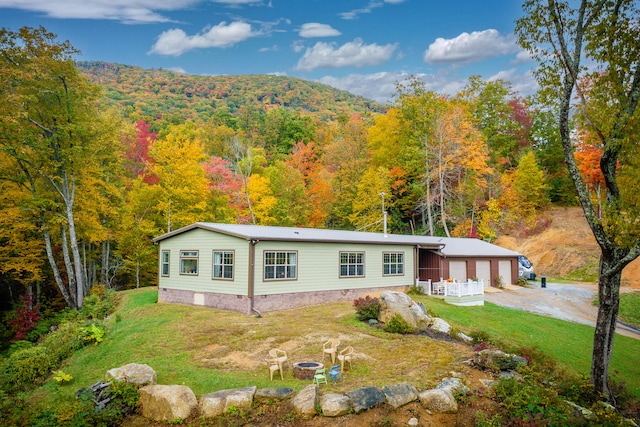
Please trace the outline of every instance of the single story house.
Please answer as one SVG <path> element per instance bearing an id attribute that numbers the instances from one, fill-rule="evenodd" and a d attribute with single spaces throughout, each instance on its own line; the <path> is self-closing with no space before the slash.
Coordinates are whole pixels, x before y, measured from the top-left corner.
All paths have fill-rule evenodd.
<path id="1" fill-rule="evenodd" d="M 204 306 L 250 314 L 305 306 L 333 301 L 351 301 L 362 296 L 379 294 L 384 290 L 405 291 L 419 281 L 453 278 L 460 280 L 471 278 L 483 279 L 486 286 L 495 284 L 498 276 L 503 283 L 514 283 L 517 279 L 519 253 L 476 239 L 404 235 L 337 230 L 211 223 L 198 222 L 155 238 L 154 242 L 159 246 L 159 301 Z"/>

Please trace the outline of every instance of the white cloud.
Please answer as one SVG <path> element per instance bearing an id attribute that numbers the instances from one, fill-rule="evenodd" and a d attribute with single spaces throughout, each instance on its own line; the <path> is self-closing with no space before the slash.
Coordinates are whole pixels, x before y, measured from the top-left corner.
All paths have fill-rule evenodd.
<path id="1" fill-rule="evenodd" d="M 357 9 L 352 10 L 347 12 L 339 13 L 339 16 L 346 20 L 352 20 L 356 19 L 359 15 L 364 14 L 368 14 L 373 13 L 374 9 L 382 7 L 385 4 L 389 4 L 394 5 L 403 3 L 406 0 L 382 0 L 384 1 L 376 0 L 370 0 L 367 6 L 363 8 Z"/>
<path id="2" fill-rule="evenodd" d="M 469 81 L 466 77 L 452 74 L 446 71 L 434 74 L 416 73 L 410 74 L 405 72 L 396 71 L 392 72 L 381 72 L 370 74 L 351 74 L 343 77 L 325 76 L 317 81 L 376 101 L 385 104 L 393 104 L 396 93 L 396 84 L 404 82 L 411 76 L 423 81 L 426 89 L 439 94 L 454 96 L 462 90 Z M 489 81 L 502 80 L 509 82 L 513 90 L 521 96 L 525 96 L 535 93 L 537 89 L 537 84 L 530 71 L 519 75 L 517 69 L 505 70 L 485 79 Z"/>
<path id="3" fill-rule="evenodd" d="M 339 47 L 334 43 L 317 42 L 313 47 L 307 49 L 296 65 L 296 70 L 309 71 L 318 68 L 337 68 L 349 66 L 356 67 L 379 65 L 389 60 L 398 45 L 394 44 L 382 45 L 373 44 L 365 45 L 361 39 L 356 39 Z"/>
<path id="4" fill-rule="evenodd" d="M 533 60 L 531 56 L 529 51 L 526 50 L 522 50 L 516 54 L 516 58 L 515 63 L 520 64 L 532 61 Z"/>
<path id="5" fill-rule="evenodd" d="M 301 26 L 299 31 L 299 35 L 304 38 L 327 37 L 340 36 L 341 32 L 331 27 L 330 25 L 318 23 L 306 23 Z"/>
<path id="6" fill-rule="evenodd" d="M 159 35 L 157 41 L 151 49 L 149 53 L 156 53 L 161 55 L 178 56 L 192 49 L 213 47 L 220 48 L 228 47 L 261 34 L 253 31 L 250 24 L 242 22 L 233 22 L 229 24 L 223 21 L 218 25 L 206 28 L 197 35 L 189 36 L 181 29 L 172 29 L 165 31 Z"/>
<path id="7" fill-rule="evenodd" d="M 391 101 L 391 96 L 395 90 L 395 84 L 399 77 L 397 73 L 387 72 L 381 72 L 372 74 L 352 74 L 342 77 L 324 76 L 319 81 L 324 84 L 362 96 L 368 99 L 371 99 L 381 103 L 387 103 Z"/>
<path id="8" fill-rule="evenodd" d="M 167 70 L 182 74 L 188 74 L 184 68 L 180 67 L 168 67 Z"/>
<path id="9" fill-rule="evenodd" d="M 524 74 L 518 74 L 518 70 L 514 68 L 514 69 L 500 71 L 486 79 L 488 81 L 493 81 L 502 80 L 510 83 L 513 91 L 517 92 L 519 96 L 525 97 L 536 93 L 539 88 L 539 86 L 531 70 L 526 71 Z"/>
<path id="10" fill-rule="evenodd" d="M 92 0 L 88 1 L 70 0 L 0 0 L 0 8 L 10 8 L 43 13 L 46 17 L 62 19 L 100 19 L 121 21 L 127 23 L 171 22 L 171 20 L 157 12 L 179 10 L 200 2 L 202 0 Z"/>
<path id="11" fill-rule="evenodd" d="M 514 38 L 512 35 L 507 36 L 501 35 L 496 29 L 489 29 L 484 31 L 474 32 L 470 34 L 465 32 L 452 39 L 437 38 L 424 53 L 424 61 L 431 64 L 448 64 L 477 62 L 484 59 L 512 53 L 519 50 Z"/>
<path id="12" fill-rule="evenodd" d="M 279 51 L 279 46 L 277 45 L 272 45 L 272 46 L 260 48 L 258 51 L 261 52 L 266 52 L 275 51 L 273 52 Z"/>
<path id="13" fill-rule="evenodd" d="M 291 47 L 294 52 L 297 53 L 302 52 L 300 51 L 304 50 L 304 42 L 301 40 L 296 40 L 292 42 Z"/>
<path id="14" fill-rule="evenodd" d="M 214 3 L 220 3 L 235 6 L 235 5 L 254 4 L 259 4 L 263 3 L 263 0 L 213 0 Z"/>

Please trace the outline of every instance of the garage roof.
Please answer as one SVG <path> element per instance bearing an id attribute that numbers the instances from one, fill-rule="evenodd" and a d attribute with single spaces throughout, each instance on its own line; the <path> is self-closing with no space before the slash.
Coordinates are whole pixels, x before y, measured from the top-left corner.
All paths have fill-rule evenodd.
<path id="1" fill-rule="evenodd" d="M 156 243 L 176 235 L 195 229 L 202 229 L 237 237 L 249 241 L 253 240 L 262 241 L 288 241 L 340 243 L 383 244 L 399 244 L 415 246 L 426 249 L 439 250 L 445 256 L 452 256 L 512 257 L 520 254 L 478 239 L 468 238 L 454 238 L 392 234 L 388 234 L 342 230 L 337 230 L 291 227 L 265 226 L 198 222 L 158 237 L 152 240 Z"/>

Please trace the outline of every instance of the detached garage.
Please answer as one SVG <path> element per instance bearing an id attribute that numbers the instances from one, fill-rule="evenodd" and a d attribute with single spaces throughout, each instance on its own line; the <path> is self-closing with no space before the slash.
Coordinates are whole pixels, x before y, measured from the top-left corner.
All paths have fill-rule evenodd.
<path id="1" fill-rule="evenodd" d="M 504 283 L 511 283 L 512 278 L 517 278 L 518 254 L 477 239 L 448 238 L 357 232 L 353 231 L 206 223 L 196 223 L 153 239 L 159 247 L 159 301 L 204 306 L 247 313 L 272 311 L 335 301 L 351 301 L 362 296 L 378 294 L 384 290 L 405 291 L 419 280 L 483 278 L 486 284 L 493 284 L 499 276 Z"/>

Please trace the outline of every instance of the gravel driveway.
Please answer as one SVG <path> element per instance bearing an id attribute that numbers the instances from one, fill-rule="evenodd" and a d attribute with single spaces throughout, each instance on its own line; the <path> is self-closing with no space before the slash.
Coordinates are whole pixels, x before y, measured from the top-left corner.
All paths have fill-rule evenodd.
<path id="1" fill-rule="evenodd" d="M 545 288 L 541 288 L 541 282 L 529 282 L 529 287 L 509 286 L 502 290 L 493 288 L 489 289 L 485 294 L 485 300 L 494 304 L 510 308 L 517 309 L 548 316 L 568 321 L 595 326 L 597 315 L 597 307 L 592 304 L 597 294 L 597 285 L 583 285 L 547 283 Z M 616 330 L 618 334 L 640 339 L 640 330 L 618 323 Z"/>

